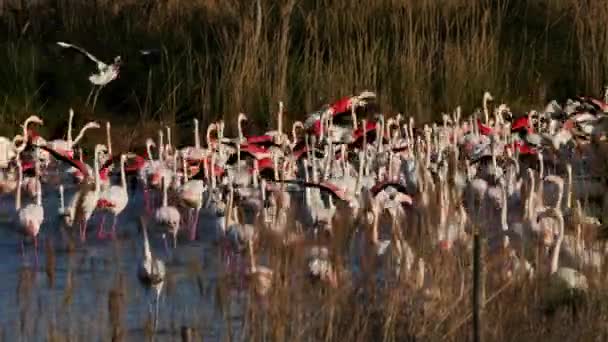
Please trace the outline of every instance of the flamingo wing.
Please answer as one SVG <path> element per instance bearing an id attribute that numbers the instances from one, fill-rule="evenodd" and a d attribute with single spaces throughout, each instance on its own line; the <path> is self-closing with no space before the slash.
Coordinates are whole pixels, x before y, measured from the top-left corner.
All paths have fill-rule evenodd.
<path id="1" fill-rule="evenodd" d="M 407 194 L 407 190 L 405 186 L 402 184 L 395 182 L 386 181 L 384 182 L 380 182 L 373 186 L 370 190 L 370 191 L 374 197 L 375 196 L 380 192 L 386 188 L 390 186 L 395 188 L 398 192 L 405 194 Z"/>
<path id="2" fill-rule="evenodd" d="M 64 48 L 71 48 L 84 55 L 92 61 L 99 65 L 101 65 L 105 66 L 106 64 L 99 60 L 94 56 L 84 49 L 78 46 L 71 44 L 63 42 L 57 42 L 58 45 Z"/>
<path id="3" fill-rule="evenodd" d="M 88 169 L 85 164 L 81 161 L 76 159 L 69 158 L 69 157 L 64 155 L 45 145 L 41 145 L 36 147 L 38 147 L 48 152 L 55 158 L 62 161 L 67 163 L 72 166 L 76 168 L 86 177 L 90 177 Z"/>

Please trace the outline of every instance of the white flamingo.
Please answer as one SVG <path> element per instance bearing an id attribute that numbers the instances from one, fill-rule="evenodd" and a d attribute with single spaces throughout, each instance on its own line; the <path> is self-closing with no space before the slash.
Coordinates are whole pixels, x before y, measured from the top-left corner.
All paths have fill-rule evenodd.
<path id="1" fill-rule="evenodd" d="M 153 290 L 155 295 L 154 300 L 155 307 L 154 316 L 154 321 L 153 325 L 156 330 L 158 321 L 159 309 L 159 301 L 162 291 L 166 274 L 166 268 L 165 264 L 161 259 L 153 257 L 147 233 L 146 223 L 142 222 L 141 227 L 143 235 L 143 257 L 138 266 L 137 277 L 147 291 Z M 151 307 L 149 311 L 153 311 Z"/>
<path id="2" fill-rule="evenodd" d="M 157 209 L 154 216 L 157 224 L 164 230 L 171 234 L 173 238 L 173 247 L 176 248 L 177 246 L 177 235 L 179 231 L 181 215 L 176 207 L 168 205 L 168 183 L 167 185 L 168 180 L 163 176 L 161 179 L 161 185 L 163 190 L 162 205 L 161 207 Z"/>
<path id="3" fill-rule="evenodd" d="M 184 170 L 184 184 L 178 189 L 178 195 L 182 203 L 192 211 L 194 211 L 194 217 L 190 229 L 190 241 L 195 240 L 198 226 L 199 214 L 203 204 L 203 193 L 205 190 L 205 185 L 203 180 L 195 179 L 188 180 L 186 159 L 182 157 Z"/>
<path id="4" fill-rule="evenodd" d="M 120 158 L 120 167 L 121 181 L 120 185 L 114 185 L 110 187 L 102 193 L 100 194 L 97 207 L 103 211 L 107 212 L 113 216 L 113 220 L 111 229 L 113 238 L 116 238 L 116 224 L 118 215 L 123 212 L 127 205 L 129 200 L 127 186 L 125 170 L 125 163 L 128 155 L 122 154 Z M 105 236 L 102 220 L 100 227 L 99 235 L 102 240 Z"/>
<path id="5" fill-rule="evenodd" d="M 37 177 L 37 186 L 40 188 L 37 190 L 36 203 L 32 203 L 28 204 L 22 208 L 20 208 L 21 204 L 21 191 L 20 187 L 17 188 L 16 201 L 16 208 L 18 211 L 18 217 L 20 229 L 22 234 L 33 239 L 34 243 L 36 263 L 38 263 L 38 236 L 42 224 L 44 220 L 44 210 L 42 204 L 42 193 L 40 180 Z M 19 184 L 22 179 L 22 170 L 20 165 L 18 166 L 19 178 Z"/>

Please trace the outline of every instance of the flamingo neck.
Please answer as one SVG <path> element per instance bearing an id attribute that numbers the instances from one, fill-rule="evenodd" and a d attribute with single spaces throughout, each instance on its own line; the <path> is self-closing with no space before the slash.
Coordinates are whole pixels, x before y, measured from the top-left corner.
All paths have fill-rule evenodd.
<path id="1" fill-rule="evenodd" d="M 242 124 L 243 118 L 239 118 L 237 121 L 238 136 L 239 140 L 238 144 L 242 143 L 245 140 L 244 137 L 242 126 Z"/>
<path id="2" fill-rule="evenodd" d="M 356 194 L 360 194 L 361 192 L 362 184 L 362 180 L 364 169 L 365 158 L 365 154 L 366 153 L 362 152 L 359 155 L 359 160 L 360 158 L 358 172 L 356 181 L 356 185 L 355 190 Z"/>
<path id="3" fill-rule="evenodd" d="M 508 229 L 508 223 L 507 219 L 508 215 L 507 195 L 507 191 L 504 186 L 503 188 L 502 186 L 502 197 L 501 218 L 501 224 L 503 231 L 509 230 Z"/>
<path id="4" fill-rule="evenodd" d="M 161 161 L 162 161 L 164 152 L 164 135 L 162 131 L 163 130 L 159 130 L 158 139 L 159 137 L 158 154 L 158 160 Z"/>
<path id="5" fill-rule="evenodd" d="M 95 151 L 94 162 L 94 170 L 95 190 L 95 194 L 99 194 L 100 190 L 100 185 L 101 181 L 100 179 L 99 160 L 99 153 L 101 152 L 96 149 Z"/>
<path id="6" fill-rule="evenodd" d="M 167 134 L 167 145 L 166 152 L 170 152 L 172 149 L 172 140 L 171 129 L 168 125 L 166 128 Z"/>
<path id="7" fill-rule="evenodd" d="M 281 102 L 279 103 L 278 122 L 278 143 L 280 146 L 282 141 L 283 123 L 283 103 Z"/>
<path id="8" fill-rule="evenodd" d="M 197 119 L 195 119 L 194 122 L 194 133 L 195 147 L 196 149 L 200 149 L 200 138 L 199 127 L 199 123 Z"/>
<path id="9" fill-rule="evenodd" d="M 310 182 L 310 177 L 308 167 L 308 163 L 306 159 L 303 162 L 304 169 L 305 179 L 306 182 Z M 306 207 L 310 207 L 310 189 L 309 187 L 305 187 L 305 193 L 304 191 L 305 197 L 305 203 Z"/>
<path id="10" fill-rule="evenodd" d="M 74 112 L 71 108 L 69 112 L 68 124 L 67 137 L 68 146 L 71 150 L 73 144 L 72 133 L 72 128 Z"/>
<path id="11" fill-rule="evenodd" d="M 112 152 L 111 133 L 111 126 L 109 122 L 107 122 L 106 129 L 107 141 L 108 153 L 111 157 L 112 156 Z"/>
<path id="12" fill-rule="evenodd" d="M 188 170 L 186 158 L 183 155 L 182 158 L 182 163 L 184 179 L 184 183 L 187 183 L 188 181 Z"/>
<path id="13" fill-rule="evenodd" d="M 567 167 L 568 186 L 567 201 L 567 208 L 571 208 L 572 206 L 572 190 L 573 186 L 572 181 L 573 183 L 572 176 L 572 168 L 571 164 L 568 164 Z"/>
<path id="14" fill-rule="evenodd" d="M 248 241 L 248 248 L 249 264 L 251 272 L 252 273 L 256 272 L 255 258 L 253 242 L 254 241 L 250 238 Z"/>
<path id="15" fill-rule="evenodd" d="M 163 196 L 162 206 L 164 207 L 168 207 L 168 187 L 166 179 L 166 178 L 163 174 L 162 178 Z"/>
<path id="16" fill-rule="evenodd" d="M 21 187 L 23 180 L 23 173 L 21 163 L 21 162 L 18 158 L 18 176 L 16 192 L 15 199 L 15 209 L 18 210 L 21 208 Z"/>
<path id="17" fill-rule="evenodd" d="M 559 210 L 556 214 L 558 222 L 558 226 L 559 232 L 554 249 L 551 256 L 551 266 L 550 273 L 552 274 L 556 272 L 558 268 L 559 264 L 559 255 L 564 236 L 564 219 L 562 214 Z"/>
<path id="18" fill-rule="evenodd" d="M 35 171 L 35 177 L 37 189 L 37 194 L 36 201 L 37 205 L 42 206 L 42 186 L 40 180 L 40 173 L 39 156 L 39 152 L 38 148 L 36 148 L 35 153 L 35 159 L 34 163 Z"/>
<path id="19" fill-rule="evenodd" d="M 120 171 L 121 173 L 121 184 L 124 191 L 127 192 L 127 186 L 125 170 L 125 160 L 123 156 L 121 159 L 121 167 Z"/>
<path id="20" fill-rule="evenodd" d="M 77 145 L 82 138 L 83 138 L 85 133 L 91 126 L 87 125 L 85 125 L 80 131 L 76 138 L 74 140 L 72 144 L 72 146 L 73 146 Z"/>
<path id="21" fill-rule="evenodd" d="M 152 145 L 148 143 L 147 145 L 146 143 L 146 149 L 148 160 L 153 160 L 152 155 L 151 146 Z"/>

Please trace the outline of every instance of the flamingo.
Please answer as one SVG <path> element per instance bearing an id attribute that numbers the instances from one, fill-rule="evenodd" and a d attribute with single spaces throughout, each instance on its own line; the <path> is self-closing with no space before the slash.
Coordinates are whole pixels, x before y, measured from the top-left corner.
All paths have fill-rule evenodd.
<path id="1" fill-rule="evenodd" d="M 20 185 L 17 189 L 16 200 L 16 208 L 18 211 L 18 218 L 19 224 L 22 234 L 33 239 L 34 243 L 36 264 L 38 264 L 38 236 L 42 224 L 44 220 L 44 210 L 42 204 L 42 193 L 40 180 L 37 177 L 37 184 L 38 188 L 36 198 L 36 203 L 31 203 L 21 208 L 21 192 Z M 19 184 L 22 180 L 22 170 L 20 165 L 18 166 L 19 178 Z M 38 165 L 37 160 L 35 165 Z M 22 243 L 22 249 L 23 247 L 23 241 Z"/>
<path id="2" fill-rule="evenodd" d="M 173 206 L 168 206 L 168 187 L 167 180 L 164 175 L 161 179 L 161 184 L 163 193 L 162 202 L 162 206 L 157 209 L 154 216 L 156 222 L 163 230 L 167 230 L 168 233 L 172 235 L 173 239 L 173 247 L 176 248 L 177 246 L 177 235 L 179 231 L 181 217 L 179 212 L 177 208 Z"/>
<path id="3" fill-rule="evenodd" d="M 58 152 L 62 153 L 72 158 L 73 158 L 73 149 L 72 128 L 74 115 L 74 111 L 71 107 L 69 110 L 68 124 L 67 135 L 67 140 L 57 139 L 47 142 L 47 146 Z"/>
<path id="4" fill-rule="evenodd" d="M 178 189 L 179 198 L 184 205 L 194 211 L 194 219 L 190 228 L 190 241 L 195 240 L 197 231 L 199 214 L 203 204 L 203 193 L 205 190 L 205 185 L 203 181 L 199 179 L 194 179 L 188 180 L 185 155 L 182 158 L 184 166 L 184 184 Z"/>
<path id="5" fill-rule="evenodd" d="M 121 57 L 117 55 L 114 59 L 112 64 L 107 64 L 101 61 L 91 54 L 82 48 L 73 44 L 62 42 L 60 41 L 56 43 L 63 48 L 71 48 L 82 54 L 96 64 L 97 69 L 97 73 L 94 73 L 89 76 L 89 81 L 94 85 L 86 100 L 85 105 L 88 105 L 90 99 L 94 92 L 95 92 L 92 108 L 94 109 L 96 104 L 98 95 L 102 88 L 118 77 L 121 64 Z"/>
<path id="6" fill-rule="evenodd" d="M 155 310 L 153 324 L 155 330 L 157 326 L 159 313 L 159 301 L 163 288 L 166 275 L 166 268 L 165 264 L 161 259 L 153 257 L 148 237 L 146 225 L 142 218 L 140 225 L 143 235 L 143 257 L 139 264 L 137 272 L 137 277 L 146 290 L 146 293 L 153 289 L 155 297 L 154 298 Z"/>
<path id="7" fill-rule="evenodd" d="M 80 237 L 83 242 L 86 240 L 86 228 L 88 221 L 96 208 L 100 193 L 101 183 L 99 174 L 100 170 L 99 165 L 99 155 L 107 149 L 104 144 L 96 144 L 94 152 L 94 159 L 93 176 L 85 163 L 78 160 L 73 160 L 43 145 L 41 148 L 49 152 L 52 156 L 69 164 L 78 169 L 84 176 L 83 181 L 78 192 L 74 194 L 66 210 L 69 215 L 68 221 L 71 226 L 78 220 L 80 223 Z"/>
<path id="8" fill-rule="evenodd" d="M 251 288 L 253 288 L 254 294 L 259 297 L 263 297 L 267 296 L 272 287 L 273 270 L 265 266 L 259 265 L 256 263 L 253 239 L 248 239 L 248 254 L 249 264 L 247 269 L 245 272 L 245 278 Z"/>
<path id="9" fill-rule="evenodd" d="M 116 228 L 117 218 L 123 211 L 126 207 L 129 201 L 125 170 L 125 163 L 127 158 L 127 154 L 122 154 L 120 158 L 120 162 L 121 184 L 112 186 L 100 194 L 97 205 L 98 208 L 109 213 L 113 216 L 113 220 L 111 229 L 113 238 L 116 238 Z M 98 233 L 98 237 L 102 239 L 106 237 L 105 236 L 102 220 Z"/>

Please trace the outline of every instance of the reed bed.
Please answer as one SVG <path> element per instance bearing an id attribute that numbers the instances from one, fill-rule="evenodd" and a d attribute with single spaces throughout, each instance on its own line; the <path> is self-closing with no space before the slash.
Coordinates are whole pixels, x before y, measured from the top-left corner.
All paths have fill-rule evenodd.
<path id="1" fill-rule="evenodd" d="M 549 99 L 565 99 L 566 95 L 576 93 L 598 94 L 605 83 L 608 45 L 607 11 L 603 1 L 545 0 L 541 1 L 485 0 L 414 1 L 377 0 L 371 1 L 299 1 L 295 0 L 223 1 L 101 1 L 89 2 L 63 0 L 30 2 L 5 1 L 0 19 L 0 30 L 3 34 L 0 72 L 3 77 L 1 106 L 5 122 L 20 118 L 28 112 L 64 113 L 69 106 L 79 109 L 86 95 L 88 62 L 60 53 L 54 42 L 58 40 L 74 42 L 107 59 L 119 54 L 126 60 L 119 80 L 103 91 L 99 111 L 91 116 L 128 116 L 129 126 L 151 120 L 181 125 L 193 116 L 203 118 L 203 125 L 220 117 L 227 119 L 242 111 L 248 112 L 260 128 L 274 124 L 266 119 L 281 99 L 296 117 L 346 93 L 354 93 L 363 89 L 377 89 L 381 108 L 387 112 L 401 112 L 428 121 L 447 108 L 474 106 L 483 90 L 490 89 L 502 99 L 521 108 L 543 104 Z M 159 65 L 148 67 L 141 62 L 137 50 L 156 47 L 163 52 Z"/>

